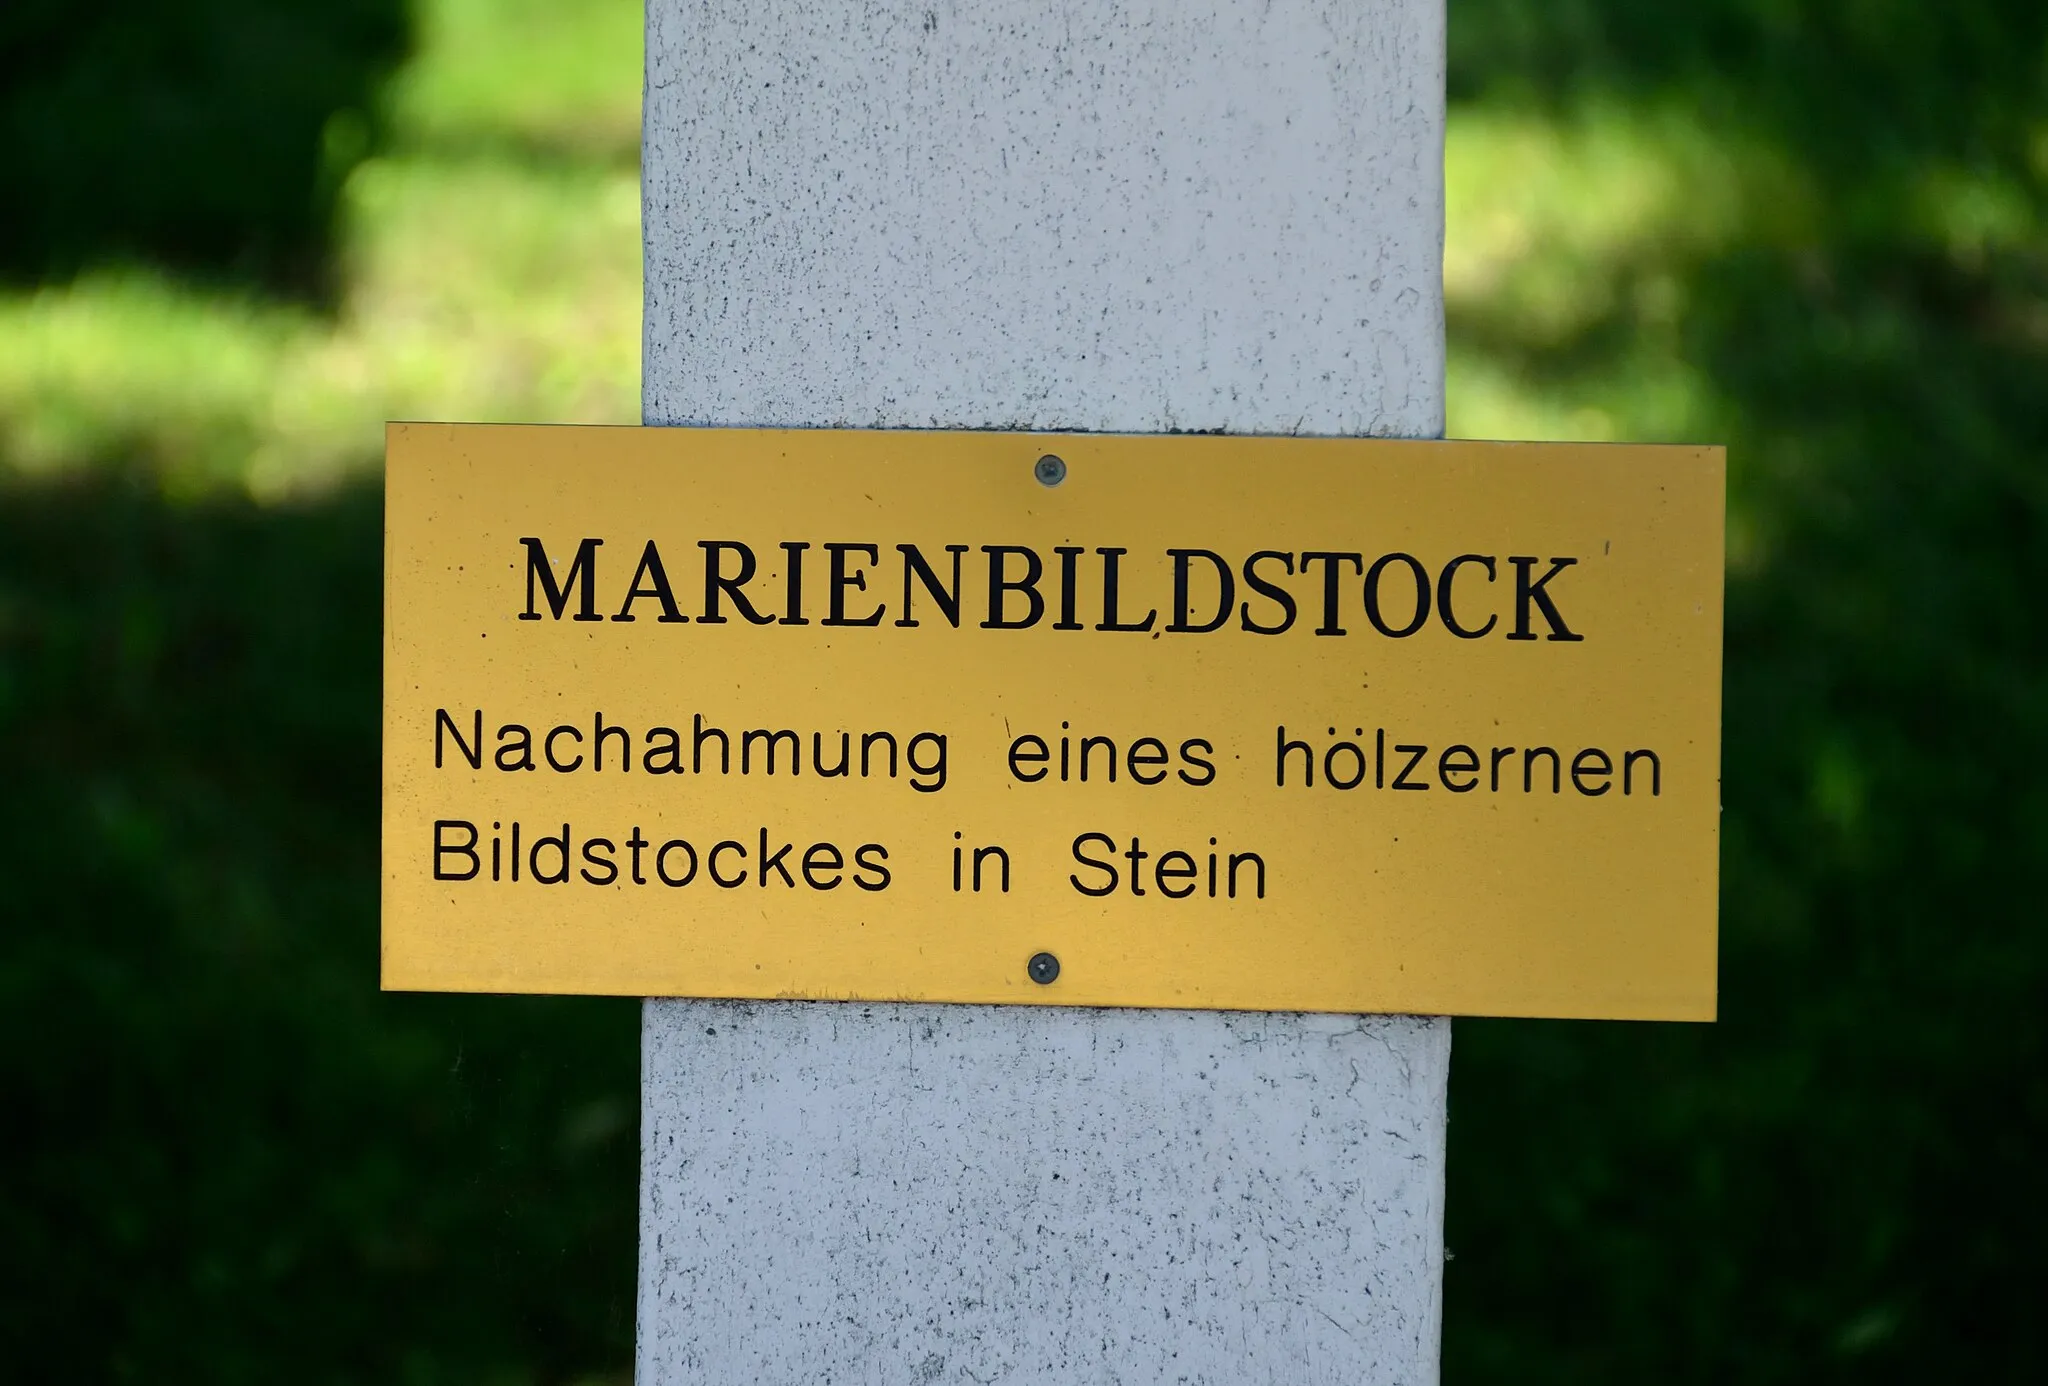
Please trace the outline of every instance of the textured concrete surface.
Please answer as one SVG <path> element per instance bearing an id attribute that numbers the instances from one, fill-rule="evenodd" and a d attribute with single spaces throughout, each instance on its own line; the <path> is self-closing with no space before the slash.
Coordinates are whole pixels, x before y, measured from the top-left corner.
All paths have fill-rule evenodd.
<path id="1" fill-rule="evenodd" d="M 651 1003 L 646 1011 L 639 1382 L 1419 1382 L 1435 1377 L 1448 1025 L 1397 1018 L 739 1002 Z"/>
<path id="2" fill-rule="evenodd" d="M 971 4 L 649 0 L 644 151 L 646 411 L 649 421 L 788 426 L 1069 428 L 1151 432 L 1175 429 L 1434 436 L 1441 433 L 1443 0 L 979 0 Z"/>
<path id="3" fill-rule="evenodd" d="M 1442 0 L 1185 0 L 883 4 L 649 0 L 645 143 L 646 417 L 650 422 L 801 426 L 1170 429 L 1430 436 L 1441 432 Z M 1429 1382 L 1437 1378 L 1447 1020 L 650 1000 L 644 1016 L 639 1382 Z"/>

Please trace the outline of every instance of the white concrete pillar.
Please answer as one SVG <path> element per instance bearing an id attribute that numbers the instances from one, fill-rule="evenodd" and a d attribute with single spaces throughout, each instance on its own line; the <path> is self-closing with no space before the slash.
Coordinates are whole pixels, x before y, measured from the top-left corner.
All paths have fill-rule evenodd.
<path id="1" fill-rule="evenodd" d="M 651 423 L 1437 435 L 1442 425 L 1443 0 L 870 0 L 649 0 L 644 165 L 646 292 L 645 418 Z M 1428 1383 L 1437 1378 L 1448 1022 L 1440 1019 L 845 1004 L 649 1001 L 644 1018 L 639 1382 L 1149 1382 Z"/>

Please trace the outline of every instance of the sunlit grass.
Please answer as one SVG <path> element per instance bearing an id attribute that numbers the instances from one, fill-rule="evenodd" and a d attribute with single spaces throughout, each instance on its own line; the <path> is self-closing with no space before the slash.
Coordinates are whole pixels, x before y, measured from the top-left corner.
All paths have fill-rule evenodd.
<path id="1" fill-rule="evenodd" d="M 114 463 L 144 467 L 175 492 L 234 486 L 267 496 L 319 485 L 376 462 L 389 417 L 633 422 L 638 415 L 640 285 L 636 148 L 641 48 L 636 0 L 547 6 L 531 0 L 433 0 L 422 12 L 422 49 L 393 87 L 391 151 L 356 168 L 344 192 L 344 295 L 336 313 L 196 287 L 141 270 L 98 272 L 73 283 L 0 296 L 0 466 L 39 474 Z"/>
<path id="2" fill-rule="evenodd" d="M 1612 267 L 1719 245 L 1748 224 L 1749 201 L 1763 172 L 1750 158 L 1738 163 L 1726 140 L 1710 138 L 1679 112 L 1664 117 L 1638 108 L 1593 106 L 1567 115 L 1480 108 L 1454 109 L 1447 133 L 1445 290 L 1450 301 L 1467 307 L 1484 302 L 1519 317 L 1530 332 L 1563 332 L 1601 306 Z"/>
<path id="3" fill-rule="evenodd" d="M 445 148 L 515 144 L 584 156 L 633 162 L 639 143 L 642 0 L 431 0 L 419 13 L 425 57 L 402 73 L 393 91 L 393 113 L 404 138 Z"/>
<path id="4" fill-rule="evenodd" d="M 1798 189 L 1760 152 L 1736 153 L 1725 139 L 1710 139 L 1682 113 L 1598 106 L 1566 115 L 1476 108 L 1454 110 L 1447 132 L 1444 284 L 1449 331 L 1448 430 L 1454 436 L 1605 441 L 1702 440 L 1714 414 L 1707 386 L 1684 364 L 1679 333 L 1686 305 L 1682 272 L 1690 262 L 1753 230 L 1759 202 L 1769 202 L 1772 218 L 1788 225 L 1802 214 Z M 1586 368 L 1573 372 L 1573 350 L 1588 336 L 1619 321 L 1628 329 L 1628 348 L 1618 365 L 1611 354 L 1587 352 Z M 1531 362 L 1545 366 L 1546 378 L 1531 378 Z"/>
<path id="5" fill-rule="evenodd" d="M 267 496 L 319 484 L 376 462 L 386 418 L 630 422 L 638 416 L 640 282 L 637 165 L 641 11 L 637 0 L 429 0 L 420 13 L 420 49 L 389 92 L 389 147 L 354 172 L 345 189 L 344 294 L 336 314 L 198 288 L 139 271 L 97 273 L 74 283 L 0 297 L 0 466 L 46 473 L 118 461 L 146 466 L 175 490 L 234 485 Z M 1799 236 L 1807 194 L 1763 152 L 1702 132 L 1686 112 L 1594 107 L 1567 115 L 1520 109 L 1454 109 L 1448 130 L 1445 288 L 1450 330 L 1448 430 L 1456 436 L 1606 440 L 1707 439 L 1717 428 L 1712 388 L 1685 363 L 1685 266 L 1737 236 Z M 1972 245 L 2005 234 L 2014 214 L 1995 191 L 1943 185 L 1925 196 L 1947 235 Z M 1577 352 L 1582 337 L 1623 325 L 1626 349 Z"/>

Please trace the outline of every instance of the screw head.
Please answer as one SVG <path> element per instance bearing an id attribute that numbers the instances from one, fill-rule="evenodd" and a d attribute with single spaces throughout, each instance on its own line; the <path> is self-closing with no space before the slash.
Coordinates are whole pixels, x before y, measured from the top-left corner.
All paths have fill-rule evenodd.
<path id="1" fill-rule="evenodd" d="M 1056 980 L 1060 974 L 1061 966 L 1056 956 L 1048 952 L 1039 952 L 1030 959 L 1027 965 L 1027 972 L 1033 982 L 1043 985 L 1048 985 Z"/>
<path id="2" fill-rule="evenodd" d="M 1047 454 L 1040 457 L 1034 467 L 1034 476 L 1043 486 L 1054 487 L 1062 483 L 1067 474 L 1067 467 L 1063 459 L 1056 455 Z"/>

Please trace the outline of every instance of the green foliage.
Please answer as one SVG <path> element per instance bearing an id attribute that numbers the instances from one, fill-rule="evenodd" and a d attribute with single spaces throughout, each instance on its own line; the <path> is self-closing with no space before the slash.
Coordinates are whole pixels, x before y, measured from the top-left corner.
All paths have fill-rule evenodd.
<path id="1" fill-rule="evenodd" d="M 418 16 L 421 45 L 389 93 L 388 138 L 335 191 L 336 314 L 221 285 L 286 241 L 275 218 L 306 206 L 297 174 L 233 154 L 244 121 L 289 120 L 340 99 L 334 65 L 358 61 L 342 19 L 377 5 L 84 5 L 63 17 L 68 35 L 135 29 L 109 46 L 44 55 L 47 84 L 101 57 L 100 90 L 141 75 L 133 101 L 250 59 L 234 46 L 175 62 L 133 47 L 251 11 L 332 52 L 268 49 L 267 69 L 240 91 L 190 94 L 221 116 L 209 140 L 153 147 L 171 220 L 221 217 L 222 239 L 204 254 L 137 239 L 116 247 L 161 267 L 102 269 L 0 296 L 0 1086 L 8 1112 L 0 1152 L 0 1340 L 11 1379 L 553 1383 L 618 1376 L 631 1358 L 638 1010 L 631 1002 L 381 995 L 377 988 L 380 513 L 368 470 L 387 416 L 633 418 L 637 401 L 637 181 L 630 157 L 639 63 L 636 0 L 437 0 Z M 10 75 L 0 105 L 31 124 L 30 143 L 68 140 L 62 103 L 37 108 Z M 146 189 L 112 188 L 80 214 L 122 224 Z M 59 271 L 115 252 L 70 222 Z M 48 11 L 0 6 L 8 64 L 26 23 Z M 117 103 L 86 136 L 110 139 L 135 108 Z M 101 168 L 67 170 L 70 192 L 90 202 Z"/>
<path id="2" fill-rule="evenodd" d="M 1505 293 L 1456 304 L 1453 340 L 1531 393 L 1592 405 L 1638 436 L 1657 431 L 1659 407 L 1636 389 L 1648 361 L 1693 383 L 1685 426 L 1730 443 L 1732 479 L 1726 694 L 1722 1022 L 1706 1029 L 1461 1021 L 1454 1070 L 1446 1345 L 1449 1380 L 1608 1381 L 2037 1380 L 2048 1366 L 2048 1332 L 2032 1275 L 2048 1226 L 2039 1162 L 2048 1120 L 2043 1024 L 2048 1012 L 2048 616 L 2048 139 L 2048 9 L 2036 4 L 1509 4 L 1466 0 L 1453 7 L 1454 88 L 1475 112 L 1540 111 L 1548 121 L 1680 119 L 1679 144 L 1720 146 L 1735 160 L 1674 222 L 1583 266 L 1573 313 L 1538 324 Z M 1737 209 L 1700 233 L 1723 192 Z"/>
<path id="3" fill-rule="evenodd" d="M 0 296 L 0 472 L 79 473 L 123 458 L 185 495 L 225 486 L 267 496 L 317 489 L 375 462 L 386 418 L 622 422 L 638 420 L 640 265 L 637 149 L 640 0 L 430 0 L 412 18 L 418 44 L 384 92 L 383 142 L 343 177 L 334 198 L 331 311 L 158 266 L 103 266 Z M 167 175 L 249 181 L 244 166 L 192 168 L 183 158 L 166 164 Z M 241 189 L 250 198 L 282 196 L 287 180 Z M 260 217 L 236 235 L 262 236 Z M 72 191 L 90 195 L 88 169 Z M 299 24 L 327 12 L 311 6 Z"/>
<path id="4" fill-rule="evenodd" d="M 435 0 L 420 7 L 421 48 L 427 60 L 410 65 L 401 75 L 394 93 L 394 124 L 400 145 L 454 151 L 505 151 L 534 161 L 563 160 L 580 165 L 619 162 L 637 167 L 640 133 L 639 61 L 645 6 L 635 0 Z"/>
<path id="5" fill-rule="evenodd" d="M 0 490 L 0 851 L 8 921 L 0 938 L 0 1078 L 10 1135 L 0 1146 L 0 1337 L 18 1379 L 250 1382 L 560 1381 L 628 1361 L 632 1337 L 637 1009 L 632 1002 L 384 995 L 377 990 L 379 515 L 375 491 L 359 488 L 310 507 L 261 509 L 229 499 L 182 507 L 118 476 L 67 486 Z"/>
<path id="6" fill-rule="evenodd" d="M 347 172 L 370 151 L 377 132 L 379 86 L 402 55 L 409 35 L 404 0 L 10 0 L 0 11 L 0 186 L 7 189 L 8 212 L 0 218 L 0 274 L 34 279 L 110 261 L 155 263 L 269 285 L 322 288 L 329 265 L 336 195 Z"/>

